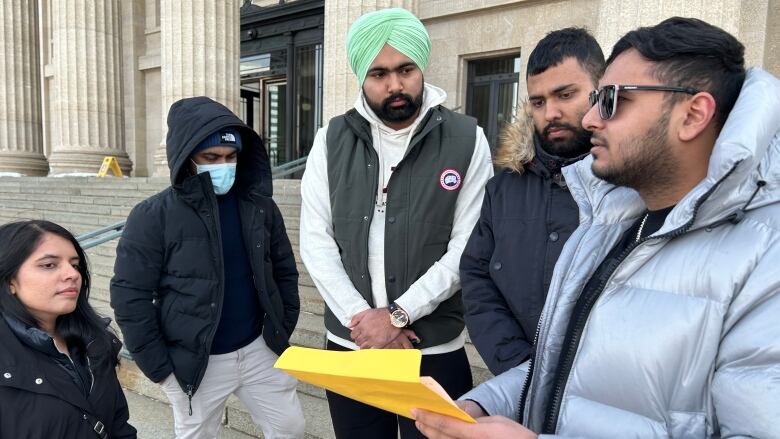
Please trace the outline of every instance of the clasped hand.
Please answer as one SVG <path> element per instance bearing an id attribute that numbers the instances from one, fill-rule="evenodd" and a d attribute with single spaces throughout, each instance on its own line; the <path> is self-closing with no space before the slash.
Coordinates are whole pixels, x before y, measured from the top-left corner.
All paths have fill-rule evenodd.
<path id="1" fill-rule="evenodd" d="M 360 349 L 378 348 L 391 349 L 408 349 L 413 348 L 415 343 L 419 342 L 419 337 L 415 334 L 413 330 L 405 328 L 397 328 L 390 323 L 390 318 L 389 311 L 385 308 L 365 310 L 355 315 L 347 326 L 351 331 L 350 336 Z"/>

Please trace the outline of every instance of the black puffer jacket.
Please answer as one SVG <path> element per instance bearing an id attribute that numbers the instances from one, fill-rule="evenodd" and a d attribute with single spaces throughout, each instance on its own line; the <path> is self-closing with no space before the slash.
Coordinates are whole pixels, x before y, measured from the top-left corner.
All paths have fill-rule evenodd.
<path id="1" fill-rule="evenodd" d="M 480 217 L 462 255 L 460 270 L 466 324 L 472 341 L 491 372 L 497 375 L 525 361 L 530 355 L 536 328 L 546 297 L 555 264 L 566 241 L 578 225 L 578 209 L 559 172 L 549 171 L 556 166 L 544 165 L 545 159 L 554 160 L 551 156 L 539 157 L 543 153 L 536 144 L 531 120 L 527 118 L 515 122 L 503 135 L 496 159 L 497 165 L 505 168 L 487 183 Z"/>
<path id="2" fill-rule="evenodd" d="M 223 254 L 216 196 L 208 173 L 193 175 L 188 171 L 189 156 L 197 144 L 214 131 L 229 126 L 237 127 L 241 134 L 243 147 L 238 157 L 235 191 L 238 197 L 243 236 L 261 306 L 266 313 L 262 332 L 267 345 L 279 355 L 286 347 L 299 315 L 298 272 L 280 211 L 272 199 L 271 168 L 260 137 L 225 107 L 205 97 L 182 99 L 171 106 L 168 119 L 167 155 L 171 172 L 171 187 L 137 205 L 132 211 L 118 245 L 111 290 L 111 302 L 126 345 L 140 369 L 155 383 L 174 373 L 183 391 L 191 395 L 195 393 L 204 375 L 213 338 L 220 319 L 224 290 Z"/>
<path id="3" fill-rule="evenodd" d="M 17 332 L 13 331 L 4 317 L 0 313 L 0 438 L 19 439 L 55 438 L 70 439 L 74 438 L 95 439 L 100 437 L 94 430 L 97 422 L 101 421 L 107 438 L 136 438 L 136 431 L 128 422 L 129 413 L 126 400 L 116 376 L 116 356 L 122 344 L 112 336 L 113 346 L 109 347 L 96 342 L 88 345 L 87 355 L 89 359 L 86 386 L 74 383 L 73 373 L 58 363 L 57 356 L 67 357 L 57 352 L 50 337 L 40 330 L 25 328 L 21 322 L 15 321 Z"/>

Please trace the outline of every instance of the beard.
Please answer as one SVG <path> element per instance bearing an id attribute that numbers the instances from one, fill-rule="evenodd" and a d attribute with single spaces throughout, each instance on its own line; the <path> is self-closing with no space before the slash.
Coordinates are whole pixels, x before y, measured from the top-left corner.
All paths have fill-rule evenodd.
<path id="1" fill-rule="evenodd" d="M 407 94 L 399 93 L 389 96 L 381 102 L 376 102 L 369 99 L 364 92 L 364 96 L 369 107 L 381 120 L 388 122 L 403 122 L 415 116 L 421 107 L 423 100 L 423 92 L 422 89 L 418 96 L 413 97 Z M 400 106 L 394 107 L 390 105 L 393 101 L 399 99 L 403 100 L 404 104 Z"/>
<path id="2" fill-rule="evenodd" d="M 642 136 L 629 139 L 619 145 L 619 150 L 624 159 L 621 165 L 614 164 L 603 169 L 598 169 L 593 165 L 592 170 L 595 176 L 613 185 L 630 187 L 640 192 L 647 191 L 651 188 L 664 188 L 672 180 L 672 176 L 676 173 L 678 165 L 672 156 L 667 139 L 670 116 L 668 112 L 664 112 L 652 128 Z M 607 149 L 611 147 L 607 144 Z"/>
<path id="3" fill-rule="evenodd" d="M 539 132 L 540 145 L 544 151 L 550 154 L 565 158 L 576 158 L 586 153 L 590 150 L 591 146 L 590 140 L 591 132 L 586 130 L 580 125 L 576 126 L 565 123 L 559 123 L 553 122 L 546 125 L 540 134 Z M 566 129 L 574 134 L 569 138 L 564 138 L 550 139 L 549 134 L 552 129 Z M 581 121 L 589 108 L 578 115 L 576 120 Z"/>
<path id="4" fill-rule="evenodd" d="M 561 123 L 552 123 L 547 125 L 539 135 L 540 145 L 547 153 L 560 157 L 567 158 L 574 158 L 582 155 L 588 152 L 591 147 L 590 141 L 591 133 L 583 128 Z M 549 131 L 554 129 L 566 129 L 572 132 L 573 136 L 569 138 L 565 138 L 549 139 Z"/>

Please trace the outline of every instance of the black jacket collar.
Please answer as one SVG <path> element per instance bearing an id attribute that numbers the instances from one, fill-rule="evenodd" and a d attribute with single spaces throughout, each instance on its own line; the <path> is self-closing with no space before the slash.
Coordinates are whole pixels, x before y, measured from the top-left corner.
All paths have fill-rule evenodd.
<path id="1" fill-rule="evenodd" d="M 535 153 L 534 158 L 528 166 L 530 171 L 546 179 L 552 180 L 561 186 L 565 186 L 565 182 L 561 170 L 562 168 L 572 164 L 581 160 L 588 155 L 588 152 L 573 158 L 561 157 L 548 152 L 541 146 L 541 142 L 537 134 L 534 134 L 534 143 Z"/>

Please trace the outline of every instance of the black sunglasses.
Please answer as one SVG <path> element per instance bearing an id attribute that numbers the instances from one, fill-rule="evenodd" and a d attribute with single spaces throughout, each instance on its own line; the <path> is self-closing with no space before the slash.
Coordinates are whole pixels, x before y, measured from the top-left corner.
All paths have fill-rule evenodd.
<path id="1" fill-rule="evenodd" d="M 699 93 L 699 90 L 690 87 L 686 87 L 639 85 L 616 85 L 605 85 L 601 89 L 592 91 L 589 95 L 589 102 L 591 107 L 598 104 L 599 114 L 602 120 L 609 120 L 616 114 L 619 91 L 657 91 L 686 93 L 692 95 Z"/>

